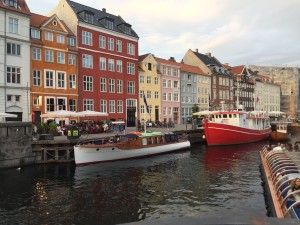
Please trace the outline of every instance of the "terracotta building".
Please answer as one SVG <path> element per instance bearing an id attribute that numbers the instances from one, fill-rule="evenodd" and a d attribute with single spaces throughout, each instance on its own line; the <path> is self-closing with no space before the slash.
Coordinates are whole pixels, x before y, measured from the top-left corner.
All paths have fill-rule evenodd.
<path id="1" fill-rule="evenodd" d="M 78 53 L 75 46 L 76 40 L 75 36 L 62 20 L 56 15 L 49 17 L 31 13 L 30 33 L 31 37 L 31 97 L 32 119 L 33 122 L 44 122 L 48 118 L 41 118 L 41 114 L 59 110 L 63 110 L 78 111 L 78 75 L 77 71 L 78 59 L 77 61 Z M 78 118 L 72 118 L 75 120 Z"/>

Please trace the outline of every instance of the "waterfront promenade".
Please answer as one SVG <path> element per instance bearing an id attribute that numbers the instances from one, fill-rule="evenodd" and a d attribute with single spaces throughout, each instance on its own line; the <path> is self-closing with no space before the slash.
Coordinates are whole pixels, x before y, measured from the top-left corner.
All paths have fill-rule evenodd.
<path id="1" fill-rule="evenodd" d="M 164 133 L 178 131 L 189 131 L 193 130 L 192 128 L 192 124 L 183 124 L 177 125 L 176 123 L 175 128 L 164 128 L 166 127 L 161 128 L 155 127 L 147 127 L 146 130 L 151 131 L 159 131 Z M 103 137 L 103 138 L 113 136 L 118 133 L 110 132 L 105 133 L 89 134 L 82 134 L 79 139 L 80 140 L 96 138 Z M 117 134 L 121 134 L 138 131 L 136 127 L 126 127 L 125 131 L 124 132 L 120 132 Z M 63 140 L 67 140 L 67 136 L 54 136 L 54 140 L 60 141 Z"/>

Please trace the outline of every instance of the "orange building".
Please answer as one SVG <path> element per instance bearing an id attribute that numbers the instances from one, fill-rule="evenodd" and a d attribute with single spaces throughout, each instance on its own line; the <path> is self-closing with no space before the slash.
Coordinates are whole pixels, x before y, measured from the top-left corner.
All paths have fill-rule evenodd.
<path id="1" fill-rule="evenodd" d="M 61 20 L 55 15 L 48 17 L 32 13 L 31 14 L 31 26 L 30 30 L 31 44 L 31 99 L 32 121 L 35 122 L 45 122 L 46 118 L 41 118 L 41 114 L 58 110 L 62 110 L 78 111 L 78 83 L 77 60 L 78 52 L 76 46 L 76 40 L 75 36 L 62 20 Z"/>

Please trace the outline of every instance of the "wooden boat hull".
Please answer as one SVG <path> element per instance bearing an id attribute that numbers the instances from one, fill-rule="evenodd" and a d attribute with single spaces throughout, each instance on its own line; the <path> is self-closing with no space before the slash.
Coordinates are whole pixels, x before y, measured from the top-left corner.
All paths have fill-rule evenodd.
<path id="1" fill-rule="evenodd" d="M 290 137 L 289 133 L 284 133 L 276 131 L 272 131 L 270 134 L 271 139 L 275 141 L 286 141 L 290 139 Z"/>
<path id="2" fill-rule="evenodd" d="M 75 161 L 76 165 L 81 165 L 102 162 L 114 161 L 121 160 L 146 157 L 178 151 L 185 149 L 190 148 L 190 141 L 179 141 L 160 145 L 145 147 L 130 149 L 123 149 L 119 147 L 118 148 L 119 144 L 95 145 L 78 145 L 74 146 L 74 151 Z"/>
<path id="3" fill-rule="evenodd" d="M 268 139 L 271 132 L 271 128 L 270 127 L 262 130 L 258 130 L 245 128 L 231 125 L 216 123 L 209 121 L 206 120 L 205 123 L 204 134 L 205 132 L 205 137 L 208 146 L 225 145 L 248 143 L 255 142 L 263 140 Z"/>

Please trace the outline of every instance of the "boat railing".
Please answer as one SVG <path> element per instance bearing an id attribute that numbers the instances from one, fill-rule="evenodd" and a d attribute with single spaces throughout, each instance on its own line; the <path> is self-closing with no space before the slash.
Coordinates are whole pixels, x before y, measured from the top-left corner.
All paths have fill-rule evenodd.
<path id="1" fill-rule="evenodd" d="M 292 200 L 291 204 L 292 203 L 287 209 L 284 213 L 285 218 L 286 217 L 288 213 L 289 213 L 292 218 L 296 218 L 299 219 L 300 217 L 300 208 L 298 206 L 300 205 L 300 201 L 294 202 Z M 300 190 L 298 191 L 296 192 L 300 192 Z M 288 201 L 289 200 L 285 201 L 288 202 Z M 294 191 L 293 193 L 295 193 Z"/>
<path id="2" fill-rule="evenodd" d="M 273 174 L 271 180 L 272 178 L 272 182 L 277 182 L 275 181 L 279 180 L 280 177 L 291 173 L 298 173 L 299 171 L 297 167 L 292 167 L 294 168 L 287 168 L 284 170 Z"/>
<path id="3" fill-rule="evenodd" d="M 285 169 L 292 168 L 297 168 L 293 162 L 291 161 L 288 162 L 278 163 L 274 166 L 276 167 L 270 168 L 270 170 L 272 174 L 276 174 L 281 171 L 284 171 Z"/>
<path id="4" fill-rule="evenodd" d="M 291 159 L 287 158 L 287 159 L 285 158 L 281 161 L 274 162 L 271 166 L 270 164 L 270 170 L 272 174 L 275 170 L 276 170 L 282 166 L 291 165 L 295 165 Z"/>

